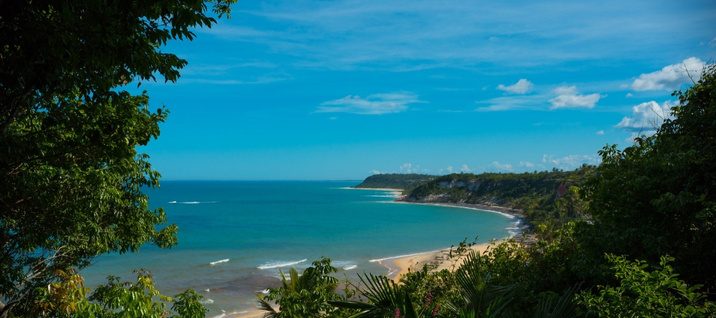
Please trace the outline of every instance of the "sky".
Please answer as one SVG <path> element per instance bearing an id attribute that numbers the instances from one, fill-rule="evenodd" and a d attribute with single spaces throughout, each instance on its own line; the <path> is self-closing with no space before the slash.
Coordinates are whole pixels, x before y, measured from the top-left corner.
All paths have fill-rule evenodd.
<path id="1" fill-rule="evenodd" d="M 609 144 L 628 146 L 635 135 L 652 133 L 678 101 L 670 94 L 698 79 L 702 68 L 716 59 L 716 5 L 713 1 L 605 0 L 588 5 L 580 1 L 299 1 L 238 1 L 229 19 L 221 19 L 211 28 L 196 29 L 194 41 L 171 42 L 161 50 L 174 53 L 189 61 L 177 83 L 141 83 L 148 92 L 152 106 L 167 106 L 171 115 L 162 125 L 160 138 L 142 149 L 165 180 L 357 180 L 376 173 L 522 172 L 556 168 L 567 169 L 600 162 L 596 151 Z"/>

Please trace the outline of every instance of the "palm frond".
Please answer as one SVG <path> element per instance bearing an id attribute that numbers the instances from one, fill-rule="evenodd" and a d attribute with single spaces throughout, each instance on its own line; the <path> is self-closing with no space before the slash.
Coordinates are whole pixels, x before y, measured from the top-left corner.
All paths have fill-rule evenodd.
<path id="1" fill-rule="evenodd" d="M 533 318 L 547 318 L 570 317 L 574 317 L 576 314 L 576 307 L 573 301 L 576 290 L 579 289 L 579 285 L 576 285 L 567 289 L 560 295 L 554 294 L 556 293 L 546 295 L 540 299 Z"/>
<path id="2" fill-rule="evenodd" d="M 462 308 L 453 304 L 449 306 L 461 315 L 469 316 L 471 312 L 475 315 L 481 317 L 501 317 L 505 315 L 509 305 L 515 298 L 514 294 L 516 289 L 516 285 L 495 285 L 492 281 L 492 275 L 490 271 L 486 266 L 482 255 L 473 251 L 467 255 L 463 265 L 455 272 L 455 279 L 460 289 L 466 306 Z"/>
<path id="3" fill-rule="evenodd" d="M 259 296 L 258 301 L 258 308 L 263 311 L 265 311 L 264 315 L 262 316 L 265 318 L 278 318 L 279 314 L 277 310 L 275 310 L 271 304 L 263 298 Z"/>

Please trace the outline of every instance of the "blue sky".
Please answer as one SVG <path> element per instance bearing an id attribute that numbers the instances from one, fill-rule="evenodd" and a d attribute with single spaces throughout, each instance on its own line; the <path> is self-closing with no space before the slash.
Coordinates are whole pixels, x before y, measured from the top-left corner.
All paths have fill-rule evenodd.
<path id="1" fill-rule="evenodd" d="M 165 49 L 190 61 L 176 84 L 143 83 L 154 106 L 166 105 L 171 112 L 159 138 L 144 149 L 165 179 L 359 179 L 378 172 L 415 172 L 435 174 L 493 171 L 516 172 L 556 168 L 571 169 L 585 163 L 597 163 L 597 151 L 606 144 L 628 145 L 632 135 L 651 132 L 675 101 L 670 92 L 685 87 L 716 54 L 716 5 L 711 1 L 602 1 L 588 6 L 578 1 L 241 1 L 234 6 L 231 20 L 223 19 L 211 29 L 196 29 L 197 38 L 191 42 L 171 42 Z"/>

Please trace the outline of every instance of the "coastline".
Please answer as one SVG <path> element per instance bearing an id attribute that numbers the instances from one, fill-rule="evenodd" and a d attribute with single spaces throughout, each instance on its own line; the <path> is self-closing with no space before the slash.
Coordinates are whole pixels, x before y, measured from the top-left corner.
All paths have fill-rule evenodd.
<path id="1" fill-rule="evenodd" d="M 401 193 L 405 191 L 404 189 L 398 188 L 376 188 L 360 187 L 362 188 L 354 187 L 346 187 L 346 189 L 357 190 L 367 190 L 380 191 L 384 191 L 399 192 Z"/>
<path id="2" fill-rule="evenodd" d="M 494 242 L 476 244 L 466 247 L 468 251 L 458 254 L 455 247 L 448 248 L 432 251 L 416 253 L 373 260 L 370 260 L 387 268 L 389 272 L 386 276 L 395 282 L 399 282 L 402 277 L 411 272 L 420 271 L 425 265 L 432 266 L 435 271 L 447 270 L 452 271 L 462 265 L 470 251 L 474 251 L 478 253 L 483 254 L 492 246 L 503 240 L 493 241 Z"/>
<path id="3" fill-rule="evenodd" d="M 459 203 L 435 202 L 408 201 L 400 199 L 396 199 L 393 203 L 402 204 L 406 204 L 423 205 L 456 208 L 466 209 L 487 212 L 496 213 L 502 215 L 511 219 L 516 218 L 522 219 L 524 217 L 520 210 L 505 207 L 479 204 Z"/>
<path id="4" fill-rule="evenodd" d="M 491 247 L 522 232 L 520 225 L 523 215 L 517 210 L 504 207 L 475 204 L 432 202 L 420 202 L 406 201 L 404 196 L 405 190 L 397 188 L 367 188 L 345 187 L 341 189 L 382 191 L 389 192 L 395 197 L 390 203 L 405 204 L 428 205 L 466 209 L 499 214 L 514 221 L 514 226 L 507 228 L 511 234 L 504 238 L 486 243 L 479 243 L 465 247 L 465 250 L 458 254 L 456 246 L 443 249 L 393 256 L 368 261 L 378 264 L 386 268 L 388 272 L 386 276 L 396 282 L 409 273 L 421 270 L 424 265 L 429 265 L 434 270 L 439 271 L 444 269 L 453 271 L 464 262 L 469 251 L 474 251 L 483 254 Z M 251 318 L 262 317 L 265 312 L 257 309 L 222 314 L 214 317 Z"/>
<path id="5" fill-rule="evenodd" d="M 459 255 L 454 255 L 455 251 L 453 247 L 436 250 L 395 256 L 372 260 L 369 262 L 374 262 L 379 264 L 388 270 L 386 276 L 396 282 L 399 282 L 402 277 L 413 271 L 419 271 L 426 265 L 432 266 L 434 271 L 439 271 L 445 269 L 452 271 L 462 265 L 466 257 L 469 253 L 466 252 Z M 524 216 L 521 210 L 501 206 L 480 204 L 439 202 L 425 202 L 407 201 L 403 194 L 404 190 L 400 189 L 376 188 L 354 188 L 358 189 L 376 190 L 401 192 L 392 203 L 436 206 L 454 208 L 466 209 L 478 211 L 496 213 L 508 218 L 515 220 L 514 226 L 508 228 L 510 235 L 502 239 L 486 243 L 480 243 L 469 246 L 468 250 L 483 254 L 492 246 L 523 233 L 526 226 L 523 222 Z"/>
<path id="6" fill-rule="evenodd" d="M 424 205 L 429 205 L 447 207 L 468 209 L 498 213 L 513 218 L 515 217 L 520 218 L 525 218 L 521 210 L 502 206 L 471 203 L 432 202 L 412 201 L 405 200 L 404 194 L 405 190 L 398 188 L 369 188 L 347 187 L 347 189 L 360 190 L 386 191 L 395 192 L 400 192 L 400 195 L 396 196 L 394 203 Z"/>

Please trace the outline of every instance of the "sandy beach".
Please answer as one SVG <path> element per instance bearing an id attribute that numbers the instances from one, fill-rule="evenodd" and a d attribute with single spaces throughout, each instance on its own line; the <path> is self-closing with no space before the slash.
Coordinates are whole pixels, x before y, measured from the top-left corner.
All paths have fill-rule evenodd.
<path id="1" fill-rule="evenodd" d="M 421 270 L 424 265 L 430 265 L 434 266 L 436 271 L 446 269 L 451 271 L 459 267 L 464 261 L 468 253 L 466 252 L 459 255 L 456 254 L 456 247 L 452 247 L 452 253 L 450 248 L 406 255 L 374 260 L 377 263 L 387 268 L 389 272 L 387 276 L 397 282 L 407 273 Z M 470 250 L 480 253 L 484 253 L 491 246 L 500 241 L 477 244 L 467 247 Z"/>
<path id="2" fill-rule="evenodd" d="M 445 269 L 452 271 L 459 267 L 466 259 L 467 251 L 457 256 L 454 247 L 451 255 L 450 248 L 440 250 L 418 253 L 375 260 L 375 262 L 387 268 L 389 272 L 387 276 L 396 282 L 409 272 L 421 270 L 424 265 L 430 264 L 435 266 L 435 270 L 438 271 Z M 261 318 L 265 312 L 257 309 L 246 312 L 233 314 L 220 315 L 216 317 L 247 318 Z M 485 253 L 489 247 L 501 241 L 494 241 L 496 242 L 477 244 L 467 247 L 467 249 L 481 253 Z"/>

